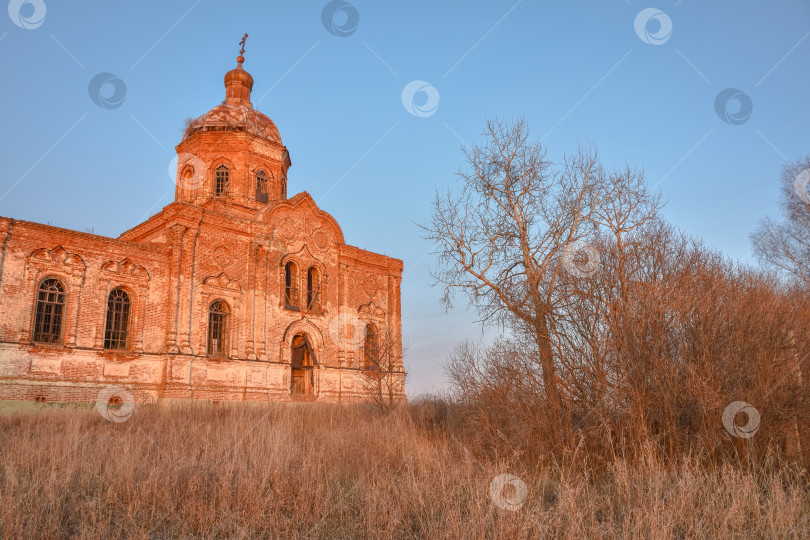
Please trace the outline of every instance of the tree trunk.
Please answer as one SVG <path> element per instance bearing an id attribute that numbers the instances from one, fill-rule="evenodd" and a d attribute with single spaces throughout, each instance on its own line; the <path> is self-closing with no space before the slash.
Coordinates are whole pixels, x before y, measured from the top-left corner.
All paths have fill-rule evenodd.
<path id="1" fill-rule="evenodd" d="M 550 411 L 550 422 L 553 430 L 552 435 L 555 444 L 562 442 L 565 430 L 569 423 L 565 416 L 565 412 L 560 395 L 556 378 L 556 367 L 548 328 L 547 309 L 538 312 L 535 322 L 535 338 L 539 351 L 543 382 Z"/>

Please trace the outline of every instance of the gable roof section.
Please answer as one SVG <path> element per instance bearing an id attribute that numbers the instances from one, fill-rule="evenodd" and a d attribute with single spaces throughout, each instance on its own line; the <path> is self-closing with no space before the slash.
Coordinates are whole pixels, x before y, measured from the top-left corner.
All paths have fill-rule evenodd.
<path id="1" fill-rule="evenodd" d="M 255 219 L 268 222 L 272 222 L 276 214 L 289 210 L 296 212 L 310 212 L 317 215 L 330 224 L 336 235 L 336 239 L 339 244 L 345 244 L 344 236 L 341 227 L 332 215 L 319 208 L 317 204 L 308 192 L 303 191 L 288 199 L 279 202 L 275 205 L 260 210 Z"/>

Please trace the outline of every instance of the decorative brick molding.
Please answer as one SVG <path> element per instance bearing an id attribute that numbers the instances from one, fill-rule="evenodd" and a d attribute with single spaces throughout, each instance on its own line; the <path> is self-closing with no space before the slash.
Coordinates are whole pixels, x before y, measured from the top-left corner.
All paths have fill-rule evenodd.
<path id="1" fill-rule="evenodd" d="M 150 277 L 149 272 L 142 266 L 135 264 L 128 257 L 120 261 L 111 260 L 101 265 L 97 280 L 95 302 L 106 312 L 107 299 L 111 291 L 117 288 L 123 289 L 129 294 L 131 302 L 131 319 L 129 323 L 129 336 L 130 343 L 128 349 L 134 352 L 143 352 L 144 332 L 144 321 Z M 105 320 L 100 322 L 95 333 L 94 348 L 99 349 L 103 348 L 106 323 L 106 313 Z"/>
<path id="2" fill-rule="evenodd" d="M 23 339 L 31 341 L 33 334 L 33 329 L 39 283 L 48 278 L 58 278 L 66 287 L 67 300 L 65 306 L 62 324 L 62 338 L 59 344 L 66 347 L 76 347 L 76 328 L 81 296 L 86 272 L 86 265 L 81 256 L 69 252 L 60 245 L 50 249 L 46 248 L 35 249 L 29 256 L 25 268 L 25 282 L 32 296 L 29 321 L 23 330 Z"/>

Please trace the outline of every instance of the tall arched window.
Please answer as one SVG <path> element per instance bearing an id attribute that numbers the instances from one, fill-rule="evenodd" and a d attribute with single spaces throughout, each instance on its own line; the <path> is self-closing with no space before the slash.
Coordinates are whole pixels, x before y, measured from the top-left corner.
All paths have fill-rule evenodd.
<path id="1" fill-rule="evenodd" d="M 268 188 L 269 178 L 267 173 L 263 170 L 259 170 L 256 174 L 256 200 L 260 202 L 268 202 Z"/>
<path id="2" fill-rule="evenodd" d="M 321 286 L 322 282 L 319 270 L 315 267 L 309 267 L 307 274 L 307 309 L 308 311 L 317 313 L 321 311 Z"/>
<path id="3" fill-rule="evenodd" d="M 229 168 L 226 164 L 221 164 L 215 168 L 215 177 L 214 196 L 224 196 L 228 194 L 229 176 Z"/>
<path id="4" fill-rule="evenodd" d="M 64 285 L 57 279 L 45 279 L 40 284 L 38 290 L 33 337 L 33 341 L 45 343 L 58 343 L 61 339 L 64 310 L 66 298 Z"/>
<path id="5" fill-rule="evenodd" d="M 288 262 L 285 266 L 285 307 L 299 309 L 299 289 L 298 266 L 293 262 Z"/>
<path id="6" fill-rule="evenodd" d="M 209 355 L 225 356 L 227 353 L 227 344 L 229 320 L 230 311 L 228 305 L 223 301 L 218 300 L 211 303 L 209 310 L 208 341 L 207 350 Z"/>
<path id="7" fill-rule="evenodd" d="M 281 197 L 282 199 L 286 199 L 287 195 L 287 178 L 286 174 L 283 174 L 281 180 Z"/>
<path id="8" fill-rule="evenodd" d="M 368 324 L 366 328 L 364 344 L 364 367 L 367 369 L 379 369 L 379 347 L 377 331 L 374 325 Z"/>
<path id="9" fill-rule="evenodd" d="M 124 290 L 117 288 L 110 292 L 108 297 L 107 314 L 104 343 L 104 349 L 126 349 L 129 325 L 130 310 L 131 304 L 129 296 Z"/>

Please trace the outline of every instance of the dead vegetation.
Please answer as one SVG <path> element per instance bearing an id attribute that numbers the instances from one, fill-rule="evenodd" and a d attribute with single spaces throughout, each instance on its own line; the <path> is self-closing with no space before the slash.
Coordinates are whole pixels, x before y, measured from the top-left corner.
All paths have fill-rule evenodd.
<path id="1" fill-rule="evenodd" d="M 95 410 L 61 410 L 18 413 L 0 418 L 0 492 L 2 512 L 0 532 L 4 537 L 256 538 L 694 538 L 703 537 L 806 538 L 810 533 L 810 502 L 807 477 L 788 468 L 718 466 L 709 468 L 688 457 L 677 465 L 663 463 L 652 450 L 632 463 L 620 457 L 592 468 L 587 457 L 577 462 L 538 462 L 516 454 L 494 458 L 488 449 L 458 431 L 458 409 L 430 400 L 380 416 L 373 407 L 325 406 L 319 404 L 138 406 L 128 422 L 108 423 Z M 489 492 L 494 479 L 508 472 L 526 484 L 525 497 L 519 501 L 508 485 L 502 496 L 514 503 L 513 510 L 501 508 Z"/>
<path id="2" fill-rule="evenodd" d="M 488 121 L 483 143 L 465 149 L 467 162 L 458 175 L 458 183 L 435 199 L 432 219 L 424 226 L 425 237 L 435 243 L 438 262 L 433 274 L 449 307 L 454 298 L 463 297 L 485 323 L 502 331 L 502 337 L 485 349 L 466 342 L 456 348 L 446 365 L 455 400 L 464 408 L 464 430 L 498 456 L 509 449 L 541 459 L 575 456 L 609 467 L 617 457 L 640 461 L 646 447 L 666 461 L 677 462 L 690 454 L 716 466 L 725 462 L 762 464 L 771 456 L 800 465 L 810 463 L 810 406 L 807 375 L 810 371 L 810 290 L 804 280 L 788 279 L 736 263 L 668 224 L 661 214 L 661 199 L 647 187 L 643 172 L 627 167 L 609 169 L 591 148 L 580 148 L 555 164 L 539 142 L 532 141 L 526 121 Z M 793 170 L 786 171 L 783 191 L 804 226 L 810 221 L 810 206 L 791 191 Z M 773 254 L 773 261 L 783 261 L 784 270 L 810 264 L 797 244 Z M 722 422 L 725 409 L 739 403 L 750 413 L 731 414 L 730 421 Z M 790 230 L 810 245 L 810 228 L 797 226 Z M 767 251 L 769 237 L 759 234 L 760 252 Z"/>

